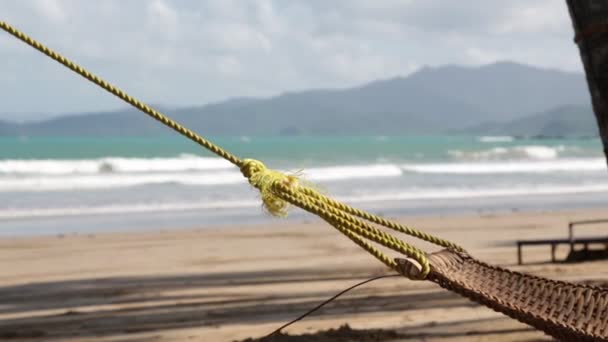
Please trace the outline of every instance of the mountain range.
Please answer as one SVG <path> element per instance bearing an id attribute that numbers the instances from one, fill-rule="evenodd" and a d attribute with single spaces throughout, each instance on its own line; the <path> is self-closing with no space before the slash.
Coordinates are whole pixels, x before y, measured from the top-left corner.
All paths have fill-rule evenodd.
<path id="1" fill-rule="evenodd" d="M 478 67 L 448 66 L 423 68 L 408 76 L 376 81 L 358 86 L 344 89 L 324 89 L 285 93 L 270 98 L 236 98 L 200 106 L 181 108 L 162 108 L 163 112 L 188 127 L 204 135 L 398 135 L 411 134 L 422 135 L 454 133 L 529 135 L 598 135 L 583 74 L 544 69 L 508 62 L 501 62 Z M 139 136 L 171 134 L 169 130 L 132 108 L 119 111 L 71 114 L 40 122 L 20 123 L 0 122 L 0 136 Z"/>

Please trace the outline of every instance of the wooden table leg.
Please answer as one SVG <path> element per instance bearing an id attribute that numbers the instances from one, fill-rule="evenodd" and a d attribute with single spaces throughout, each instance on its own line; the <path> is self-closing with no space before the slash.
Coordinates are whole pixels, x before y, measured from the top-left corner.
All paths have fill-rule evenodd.
<path id="1" fill-rule="evenodd" d="M 519 242 L 517 246 L 518 250 L 518 265 L 522 265 L 523 264 L 522 257 L 522 246 Z"/>

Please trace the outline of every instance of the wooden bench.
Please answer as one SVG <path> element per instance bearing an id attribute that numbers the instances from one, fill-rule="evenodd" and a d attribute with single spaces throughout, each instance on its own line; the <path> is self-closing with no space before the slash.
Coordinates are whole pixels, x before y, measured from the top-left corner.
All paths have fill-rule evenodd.
<path id="1" fill-rule="evenodd" d="M 522 247 L 526 245 L 551 245 L 551 261 L 556 262 L 555 252 L 558 245 L 565 244 L 570 246 L 570 254 L 575 250 L 575 245 L 583 245 L 583 250 L 588 252 L 590 244 L 604 244 L 608 250 L 608 236 L 597 237 L 575 238 L 574 235 L 574 227 L 577 225 L 584 225 L 604 223 L 608 223 L 608 219 L 599 219 L 597 220 L 587 220 L 570 222 L 568 226 L 568 231 L 569 235 L 567 239 L 550 239 L 528 240 L 520 240 L 516 241 L 517 245 L 518 262 L 519 266 L 523 264 Z"/>

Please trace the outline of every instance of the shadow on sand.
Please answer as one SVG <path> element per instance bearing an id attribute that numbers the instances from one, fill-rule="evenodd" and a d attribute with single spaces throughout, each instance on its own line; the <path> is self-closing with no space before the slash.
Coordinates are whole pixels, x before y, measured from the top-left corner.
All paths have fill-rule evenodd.
<path id="1" fill-rule="evenodd" d="M 13 317 L 0 321 L 0 339 L 19 338 L 68 338 L 110 336 L 141 332 L 156 332 L 168 329 L 208 326 L 214 327 L 239 323 L 274 323 L 278 326 L 317 305 L 321 298 L 330 297 L 336 291 L 301 291 L 297 294 L 247 294 L 247 288 L 262 285 L 295 283 L 305 287 L 307 283 L 314 282 L 343 280 L 346 286 L 369 275 L 354 271 L 338 275 L 314 271 L 300 271 L 277 271 L 141 277 L 124 277 L 33 283 L 0 288 L 0 314 Z M 349 295 L 341 298 L 313 315 L 335 316 L 347 314 L 411 310 L 429 308 L 473 307 L 477 305 L 447 291 L 384 295 L 378 292 L 359 289 Z M 400 277 L 381 281 L 403 281 Z M 286 341 L 307 341 L 300 339 L 286 339 Z M 206 294 L 210 289 L 215 289 L 214 294 Z M 225 295 L 218 295 L 218 291 L 227 291 Z"/>
<path id="2" fill-rule="evenodd" d="M 481 330 L 476 330 L 445 332 L 440 330 L 447 328 L 451 325 L 457 325 L 462 323 L 455 323 L 424 325 L 407 329 L 410 330 L 418 330 L 423 329 L 427 331 L 423 333 L 417 332 L 403 332 L 396 330 L 372 329 L 352 329 L 349 325 L 344 325 L 337 329 L 332 329 L 309 334 L 295 335 L 284 334 L 282 333 L 256 339 L 250 338 L 240 342 L 339 342 L 362 341 L 391 341 L 424 340 L 432 338 L 445 338 L 483 336 L 491 336 L 520 333 L 531 331 L 526 327 L 516 328 L 496 329 L 492 328 Z M 466 322 L 469 323 L 483 323 L 488 326 L 492 326 L 494 319 L 488 319 L 484 320 L 477 320 Z M 547 341 L 547 339 L 520 339 L 520 341 L 530 342 L 543 341 Z M 439 330 L 439 332 L 433 332 Z"/>

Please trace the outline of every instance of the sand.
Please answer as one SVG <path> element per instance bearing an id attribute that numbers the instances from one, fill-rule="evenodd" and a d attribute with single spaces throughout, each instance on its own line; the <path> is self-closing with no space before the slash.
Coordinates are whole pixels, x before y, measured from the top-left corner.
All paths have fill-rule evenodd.
<path id="1" fill-rule="evenodd" d="M 261 337 L 339 291 L 365 278 L 390 272 L 374 259 L 330 227 L 316 221 L 299 224 L 279 222 L 268 226 L 229 227 L 137 233 L 117 233 L 0 239 L 0 339 L 47 341 L 79 340 L 126 341 L 233 341 Z M 526 326 L 426 282 L 416 282 L 401 278 L 390 278 L 377 281 L 352 291 L 313 315 L 287 329 L 286 333 L 297 336 L 280 339 L 287 341 L 542 341 L 550 339 Z M 549 246 L 531 247 L 524 250 L 526 265 L 518 266 L 514 240 L 522 238 L 566 237 L 567 222 L 571 220 L 608 217 L 608 211 L 595 209 L 536 213 L 518 213 L 441 217 L 404 218 L 400 221 L 460 243 L 479 259 L 516 270 L 556 279 L 601 283 L 608 280 L 608 261 L 601 260 L 582 263 L 549 263 Z M 606 225 L 579 227 L 580 236 L 605 234 Z M 566 256 L 567 247 L 561 246 L 556 254 L 560 260 Z"/>

